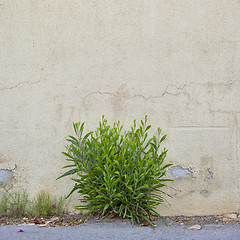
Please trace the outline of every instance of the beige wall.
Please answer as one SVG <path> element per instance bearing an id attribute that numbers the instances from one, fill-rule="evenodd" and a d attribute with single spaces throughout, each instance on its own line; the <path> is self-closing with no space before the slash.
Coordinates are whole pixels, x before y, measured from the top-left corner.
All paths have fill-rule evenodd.
<path id="1" fill-rule="evenodd" d="M 33 195 L 43 188 L 57 194 L 66 194 L 74 184 L 69 180 L 54 181 L 62 172 L 61 167 L 66 163 L 61 153 L 64 149 L 66 135 L 72 133 L 72 121 L 86 121 L 89 129 L 95 127 L 103 113 L 111 122 L 119 120 L 128 126 L 134 119 L 142 119 L 146 113 L 153 127 L 161 126 L 168 135 L 167 146 L 169 150 L 168 161 L 178 166 L 171 173 L 177 178 L 173 184 L 176 190 L 169 190 L 175 198 L 169 200 L 172 207 L 160 207 L 159 211 L 164 214 L 178 215 L 213 214 L 240 210 L 240 44 L 240 2 L 235 0 L 43 0 L 0 0 L 0 95 L 1 99 L 0 120 L 0 170 L 13 170 L 14 176 L 12 183 L 15 188 L 26 188 Z"/>

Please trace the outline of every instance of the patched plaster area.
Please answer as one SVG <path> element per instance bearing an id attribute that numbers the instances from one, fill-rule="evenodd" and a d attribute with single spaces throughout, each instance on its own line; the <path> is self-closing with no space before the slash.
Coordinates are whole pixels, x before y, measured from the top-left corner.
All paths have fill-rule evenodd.
<path id="1" fill-rule="evenodd" d="M 0 169 L 0 187 L 5 187 L 10 180 L 12 179 L 13 175 L 13 171 L 10 170 Z"/>
<path id="2" fill-rule="evenodd" d="M 182 179 L 188 177 L 188 176 L 193 174 L 191 170 L 187 168 L 184 168 L 180 166 L 174 166 L 170 168 L 167 172 L 169 176 L 173 179 Z"/>

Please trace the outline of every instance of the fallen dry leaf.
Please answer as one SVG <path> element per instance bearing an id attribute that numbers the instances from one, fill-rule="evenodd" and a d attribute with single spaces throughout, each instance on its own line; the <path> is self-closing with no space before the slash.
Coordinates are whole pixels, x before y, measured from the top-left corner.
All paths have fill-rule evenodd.
<path id="1" fill-rule="evenodd" d="M 196 230 L 200 230 L 201 229 L 201 225 L 194 225 L 190 227 L 187 229 Z"/>
<path id="2" fill-rule="evenodd" d="M 236 213 L 233 213 L 225 215 L 227 218 L 236 219 L 238 218 L 238 215 Z"/>
<path id="3" fill-rule="evenodd" d="M 144 222 L 139 225 L 141 226 L 147 226 L 151 225 L 147 222 Z"/>
<path id="4" fill-rule="evenodd" d="M 52 222 L 60 220 L 59 219 L 59 217 L 52 217 L 50 220 Z"/>
<path id="5" fill-rule="evenodd" d="M 47 227 L 49 225 L 45 224 L 40 224 L 37 226 L 42 227 Z"/>

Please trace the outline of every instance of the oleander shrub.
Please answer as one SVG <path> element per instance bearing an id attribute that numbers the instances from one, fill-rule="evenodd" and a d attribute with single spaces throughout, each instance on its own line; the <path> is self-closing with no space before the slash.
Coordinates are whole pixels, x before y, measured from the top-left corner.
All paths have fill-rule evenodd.
<path id="1" fill-rule="evenodd" d="M 72 123 L 76 136 L 70 136 L 67 140 L 69 144 L 63 153 L 67 158 L 68 164 L 62 168 L 71 168 L 57 179 L 74 174 L 72 180 L 76 183 L 68 196 L 77 191 L 80 195 L 80 205 L 75 208 L 88 211 L 88 214 L 98 214 L 103 217 L 112 216 L 118 216 L 131 219 L 133 223 L 139 224 L 146 222 L 153 224 L 150 217 L 153 215 L 157 216 L 164 220 L 160 214 L 156 212 L 156 206 L 164 202 L 165 200 L 164 196 L 168 194 L 163 191 L 167 182 L 173 180 L 165 178 L 166 170 L 171 165 L 164 162 L 167 152 L 165 148 L 161 150 L 161 144 L 167 136 L 161 134 L 162 130 L 158 127 L 156 136 L 148 137 L 148 132 L 152 125 L 147 125 L 147 116 L 138 125 L 134 119 L 133 126 L 127 131 L 123 131 L 123 126 L 118 122 L 110 126 L 104 116 L 103 116 L 96 130 L 84 134 L 84 123 Z"/>

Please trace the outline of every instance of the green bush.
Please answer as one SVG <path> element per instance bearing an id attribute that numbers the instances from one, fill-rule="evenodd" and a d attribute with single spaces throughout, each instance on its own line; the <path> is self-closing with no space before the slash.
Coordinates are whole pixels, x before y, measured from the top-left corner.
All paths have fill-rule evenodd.
<path id="1" fill-rule="evenodd" d="M 111 127 L 103 116 L 97 129 L 84 135 L 84 123 L 74 123 L 73 126 L 77 137 L 71 136 L 66 140 L 71 143 L 66 147 L 67 151 L 63 152 L 70 164 L 63 168 L 72 168 L 59 177 L 60 178 L 77 173 L 77 177 L 71 179 L 76 183 L 68 196 L 70 196 L 76 190 L 80 195 L 82 204 L 75 208 L 88 210 L 88 214 L 96 213 L 105 217 L 113 215 L 131 219 L 133 223 L 139 224 L 146 221 L 152 224 L 150 217 L 152 215 L 156 215 L 165 221 L 155 210 L 156 206 L 164 202 L 164 195 L 168 195 L 162 189 L 166 187 L 165 183 L 172 180 L 164 178 L 167 169 L 171 164 L 164 165 L 164 160 L 168 151 L 165 149 L 160 152 L 160 146 L 166 137 L 166 135 L 161 137 L 161 130 L 159 127 L 157 136 L 149 138 L 147 133 L 151 126 L 147 124 L 147 116 L 145 116 L 145 121 L 141 121 L 138 127 L 135 120 L 131 130 L 123 132 L 120 123 L 116 123 Z"/>

